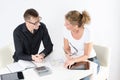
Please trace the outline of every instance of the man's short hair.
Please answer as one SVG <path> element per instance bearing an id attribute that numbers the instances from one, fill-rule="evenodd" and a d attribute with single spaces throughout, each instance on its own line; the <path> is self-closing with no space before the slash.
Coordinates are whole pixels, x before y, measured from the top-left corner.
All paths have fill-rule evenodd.
<path id="1" fill-rule="evenodd" d="M 25 15 L 23 15 L 25 20 L 28 20 L 32 17 L 39 17 L 39 15 L 37 11 L 35 9 L 31 8 L 29 9 L 27 9 L 24 14 Z"/>

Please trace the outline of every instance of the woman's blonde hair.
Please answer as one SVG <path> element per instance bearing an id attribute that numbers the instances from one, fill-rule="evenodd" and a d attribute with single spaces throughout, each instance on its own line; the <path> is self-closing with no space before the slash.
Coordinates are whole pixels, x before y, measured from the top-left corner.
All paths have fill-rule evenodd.
<path id="1" fill-rule="evenodd" d="M 86 11 L 82 11 L 82 15 L 79 11 L 74 10 L 73 11 L 69 11 L 65 16 L 65 19 L 69 21 L 70 23 L 70 24 L 74 25 L 78 25 L 78 27 L 80 27 L 85 24 L 89 24 L 90 20 L 91 20 L 89 15 Z"/>

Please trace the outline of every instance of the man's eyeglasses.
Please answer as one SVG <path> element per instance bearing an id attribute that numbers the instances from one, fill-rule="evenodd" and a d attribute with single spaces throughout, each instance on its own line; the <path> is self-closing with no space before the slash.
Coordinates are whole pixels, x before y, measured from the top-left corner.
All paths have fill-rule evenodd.
<path id="1" fill-rule="evenodd" d="M 39 17 L 39 20 L 34 23 L 29 21 L 26 21 L 29 23 L 36 26 L 36 25 L 40 24 L 40 20 L 42 20 L 42 17 Z"/>
<path id="2" fill-rule="evenodd" d="M 38 25 L 39 23 L 39 21 L 35 22 L 35 23 L 28 21 L 27 22 L 33 25 Z"/>

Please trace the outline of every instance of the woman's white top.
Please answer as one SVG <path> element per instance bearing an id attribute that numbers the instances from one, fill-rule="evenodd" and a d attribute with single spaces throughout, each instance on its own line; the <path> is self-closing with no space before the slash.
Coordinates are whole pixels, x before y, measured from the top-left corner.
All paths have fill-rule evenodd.
<path id="1" fill-rule="evenodd" d="M 69 41 L 69 45 L 71 50 L 71 53 L 75 54 L 76 57 L 84 55 L 84 45 L 85 43 L 89 43 L 92 42 L 91 37 L 91 36 L 89 28 L 85 27 L 84 26 L 84 31 L 82 37 L 78 40 L 74 39 L 71 33 L 72 32 L 66 29 L 65 30 L 64 34 L 64 38 L 68 40 Z M 95 57 L 96 55 L 96 54 L 93 48 L 92 48 L 89 58 Z"/>

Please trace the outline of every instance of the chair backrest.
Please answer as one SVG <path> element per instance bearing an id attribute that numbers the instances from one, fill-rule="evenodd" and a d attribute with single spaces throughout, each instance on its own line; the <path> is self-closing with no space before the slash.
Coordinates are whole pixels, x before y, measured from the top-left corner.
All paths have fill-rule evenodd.
<path id="1" fill-rule="evenodd" d="M 1 48 L 0 49 L 0 68 L 3 68 L 7 66 L 5 65 L 12 63 L 13 61 L 12 54 L 13 56 L 13 49 L 11 45 L 7 45 Z"/>
<path id="2" fill-rule="evenodd" d="M 110 62 L 110 51 L 108 47 L 100 45 L 94 44 L 93 47 L 96 53 L 96 54 L 101 66 L 108 67 Z"/>

